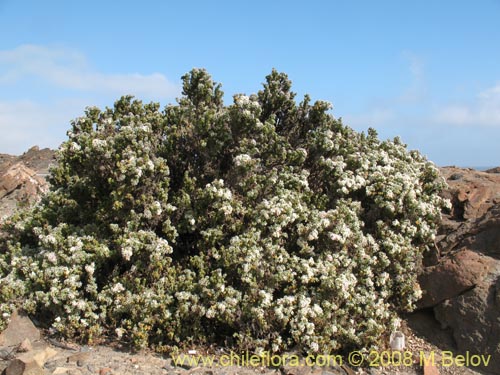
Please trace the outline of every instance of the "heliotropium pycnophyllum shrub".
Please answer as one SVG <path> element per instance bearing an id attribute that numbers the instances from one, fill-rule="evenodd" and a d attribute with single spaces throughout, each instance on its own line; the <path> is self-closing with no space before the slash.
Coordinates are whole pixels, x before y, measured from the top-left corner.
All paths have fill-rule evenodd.
<path id="1" fill-rule="evenodd" d="M 204 70 L 195 69 L 183 77 L 183 97 L 160 112 L 159 104 L 146 104 L 124 96 L 110 109 L 87 108 L 84 116 L 74 121 L 66 142 L 61 145 L 50 179 L 52 189 L 33 210 L 17 214 L 4 224 L 0 262 L 1 311 L 5 322 L 16 303 L 64 335 L 87 340 L 110 334 L 137 345 L 161 349 L 188 343 L 224 343 L 229 336 L 239 348 L 282 350 L 296 345 L 310 352 L 338 351 L 377 346 L 398 323 L 397 312 L 409 310 L 421 294 L 416 278 L 424 250 L 433 241 L 443 201 L 438 194 L 444 186 L 436 168 L 416 151 L 409 152 L 399 140 L 380 142 L 374 130 L 360 135 L 329 114 L 330 104 L 319 100 L 312 105 L 308 96 L 297 105 L 287 75 L 273 71 L 266 79 L 263 90 L 252 96 L 235 95 L 233 104 L 225 107 L 221 90 Z"/>

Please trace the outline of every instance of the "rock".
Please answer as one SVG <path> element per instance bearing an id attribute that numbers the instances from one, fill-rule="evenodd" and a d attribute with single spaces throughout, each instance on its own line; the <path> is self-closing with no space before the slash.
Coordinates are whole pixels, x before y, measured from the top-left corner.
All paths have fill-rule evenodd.
<path id="1" fill-rule="evenodd" d="M 493 205 L 500 202 L 500 175 L 472 170 L 452 167 L 440 168 L 441 173 L 449 185 L 449 189 L 444 194 L 451 200 L 454 205 L 452 215 L 458 219 L 471 219 L 478 218 L 485 214 Z"/>
<path id="2" fill-rule="evenodd" d="M 32 198 L 45 191 L 47 187 L 47 184 L 45 180 L 37 175 L 35 171 L 27 167 L 21 163 L 17 163 L 10 167 L 4 174 L 0 176 L 0 199 L 18 189 L 22 188 L 26 191 L 24 195 L 28 198 Z"/>
<path id="3" fill-rule="evenodd" d="M 1 349 L 0 352 L 0 359 L 3 360 L 9 360 L 14 358 L 14 356 L 13 352 L 5 349 Z"/>
<path id="4" fill-rule="evenodd" d="M 423 371 L 424 375 L 439 375 L 439 370 L 434 365 L 430 364 L 425 364 L 423 367 Z"/>
<path id="5" fill-rule="evenodd" d="M 52 360 L 45 363 L 44 368 L 49 370 L 51 371 L 55 370 L 55 368 L 59 367 L 58 365 L 58 361 Z"/>
<path id="6" fill-rule="evenodd" d="M 19 352 L 27 352 L 33 349 L 31 342 L 29 339 L 30 338 L 25 338 L 19 345 L 18 349 L 16 350 Z"/>
<path id="7" fill-rule="evenodd" d="M 447 347 L 452 343 L 454 352 L 462 354 L 468 351 L 473 354 L 492 354 L 489 366 L 481 369 L 486 372 L 493 372 L 500 367 L 500 287 L 500 178 L 499 169 L 489 173 L 451 167 L 440 169 L 450 187 L 442 194 L 451 200 L 453 206 L 451 212 L 445 214 L 436 241 L 436 250 L 426 256 L 423 269 L 419 277 L 420 285 L 423 291 L 423 299 L 417 303 L 419 308 L 429 308 L 419 312 L 424 315 L 409 319 L 412 325 L 420 326 L 419 331 L 427 337 L 432 337 L 435 344 L 444 343 Z M 424 321 L 428 318 L 439 323 L 442 329 L 432 324 L 419 324 Z M 435 374 L 437 370 L 427 367 L 424 374 Z"/>
<path id="8" fill-rule="evenodd" d="M 99 370 L 99 375 L 106 375 L 111 374 L 112 370 L 112 369 L 108 367 L 104 367 Z"/>
<path id="9" fill-rule="evenodd" d="M 344 365 L 341 366 L 341 367 L 345 372 L 348 375 L 356 375 L 356 372 L 353 370 L 348 366 L 344 364 Z"/>
<path id="10" fill-rule="evenodd" d="M 475 286 L 484 277 L 492 263 L 489 258 L 472 251 L 464 249 L 453 255 L 445 258 L 435 266 L 425 268 L 423 272 L 419 277 L 419 282 L 424 293 L 422 298 L 418 303 L 418 308 L 432 307 L 445 300 L 454 297 Z"/>
<path id="11" fill-rule="evenodd" d="M 490 173 L 500 173 L 500 167 L 493 167 L 495 168 L 488 169 L 483 172 Z"/>
<path id="12" fill-rule="evenodd" d="M 16 311 L 12 315 L 9 323 L 7 327 L 0 335 L 0 345 L 5 346 L 15 346 L 19 345 L 26 339 L 30 340 L 30 342 L 36 341 L 40 339 L 40 332 L 34 325 L 28 316 Z"/>
<path id="13" fill-rule="evenodd" d="M 282 367 L 281 372 L 284 375 L 309 375 L 311 372 L 311 367 L 305 366 L 290 366 L 286 365 Z"/>
<path id="14" fill-rule="evenodd" d="M 71 369 L 70 368 L 62 367 L 56 367 L 52 373 L 52 375 L 68 374 Z"/>
<path id="15" fill-rule="evenodd" d="M 480 354 L 491 355 L 491 359 L 489 365 L 482 370 L 487 371 L 492 371 L 500 368 L 500 347 L 499 343 L 500 333 L 500 310 L 498 302 L 500 291 L 500 266 L 495 267 L 481 283 L 473 289 L 459 296 L 444 302 L 435 307 L 434 311 L 437 320 L 441 323 L 443 328 L 451 327 L 455 341 L 459 352 L 464 352 L 468 351 L 474 354 Z"/>
<path id="16" fill-rule="evenodd" d="M 67 358 L 67 363 L 75 363 L 80 367 L 84 366 L 85 364 L 88 360 L 90 356 L 90 352 L 88 351 L 84 351 L 86 352 L 80 352 L 72 355 Z"/>
<path id="17" fill-rule="evenodd" d="M 45 364 L 47 360 L 55 356 L 59 352 L 47 346 L 46 348 L 33 350 L 29 352 L 20 355 L 16 358 L 26 363 L 36 362 L 41 369 Z"/>
<path id="18" fill-rule="evenodd" d="M 16 358 L 10 362 L 9 366 L 5 370 L 5 375 L 44 375 L 44 371 L 38 364 L 38 363 L 34 361 L 26 362 L 18 358 Z"/>
<path id="19" fill-rule="evenodd" d="M 480 218 L 470 223 L 468 228 L 468 232 L 462 235 L 455 247 L 458 248 L 464 248 L 485 254 L 500 260 L 500 204 L 494 206 L 485 214 Z"/>
<path id="20" fill-rule="evenodd" d="M 19 203 L 30 205 L 39 200 L 41 195 L 48 190 L 48 184 L 46 180 L 50 165 L 55 164 L 55 151 L 48 149 L 40 149 L 35 146 L 20 156 L 13 156 L 4 154 L 0 154 L 0 218 L 10 216 L 15 210 Z"/>

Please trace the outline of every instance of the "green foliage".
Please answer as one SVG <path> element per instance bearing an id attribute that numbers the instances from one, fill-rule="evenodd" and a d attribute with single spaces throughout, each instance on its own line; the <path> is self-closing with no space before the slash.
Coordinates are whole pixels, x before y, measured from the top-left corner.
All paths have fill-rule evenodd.
<path id="1" fill-rule="evenodd" d="M 183 95 L 176 105 L 169 105 L 161 112 L 158 104 L 145 104 L 124 96 L 110 109 L 87 108 L 84 116 L 75 120 L 58 152 L 58 165 L 51 171 L 51 190 L 33 210 L 20 213 L 4 223 L 5 236 L 1 239 L 0 270 L 0 305 L 4 321 L 18 304 L 65 335 L 88 341 L 104 335 L 114 335 L 139 347 L 151 346 L 158 349 L 189 343 L 220 343 L 233 336 L 240 347 L 278 351 L 297 345 L 310 352 L 335 351 L 376 346 L 397 323 L 397 312 L 410 310 L 420 294 L 416 278 L 423 251 L 433 240 L 444 201 L 437 195 L 444 185 L 436 168 L 416 151 L 408 152 L 400 141 L 379 141 L 373 129 L 367 135 L 356 133 L 329 114 L 330 104 L 320 101 L 310 104 L 309 96 L 297 105 L 287 75 L 272 71 L 258 95 L 235 95 L 233 105 L 223 106 L 221 87 L 203 70 L 194 70 L 183 77 Z"/>

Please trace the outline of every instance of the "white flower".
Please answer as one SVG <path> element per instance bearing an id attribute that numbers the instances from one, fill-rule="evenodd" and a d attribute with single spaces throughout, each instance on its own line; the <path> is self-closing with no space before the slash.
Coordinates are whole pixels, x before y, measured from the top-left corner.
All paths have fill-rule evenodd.
<path id="1" fill-rule="evenodd" d="M 54 264 L 58 263 L 57 262 L 57 257 L 55 253 L 54 252 L 50 252 L 46 254 L 46 257 L 48 261 Z"/>
<path id="2" fill-rule="evenodd" d="M 315 229 L 314 229 L 309 233 L 308 240 L 311 241 L 318 239 L 318 231 Z"/>
<path id="3" fill-rule="evenodd" d="M 90 264 L 85 265 L 85 270 L 90 274 L 88 275 L 93 275 L 95 271 L 95 263 L 93 262 Z"/>
<path id="4" fill-rule="evenodd" d="M 313 341 L 310 345 L 311 350 L 314 352 L 318 352 L 319 348 L 319 347 L 318 343 L 314 342 Z"/>
<path id="5" fill-rule="evenodd" d="M 112 292 L 117 294 L 124 291 L 125 290 L 124 286 L 120 283 L 116 283 L 112 288 L 111 290 Z"/>
<path id="6" fill-rule="evenodd" d="M 252 158 L 247 154 L 239 154 L 234 158 L 234 162 L 236 166 L 243 166 L 251 162 Z"/>
<path id="7" fill-rule="evenodd" d="M 103 150 L 107 145 L 107 144 L 106 140 L 103 140 L 95 138 L 95 139 L 92 140 L 92 146 L 97 149 L 99 150 Z"/>
<path id="8" fill-rule="evenodd" d="M 75 142 L 71 142 L 69 148 L 72 151 L 77 152 L 75 151 L 79 151 L 81 150 L 81 146 Z"/>
<path id="9" fill-rule="evenodd" d="M 129 246 L 122 248 L 122 250 L 121 252 L 124 259 L 128 261 L 130 260 L 133 254 L 133 251 L 131 247 Z"/>
<path id="10" fill-rule="evenodd" d="M 123 335 L 125 331 L 123 330 L 125 329 L 120 328 L 116 328 L 115 331 L 116 334 L 118 339 L 120 339 Z"/>

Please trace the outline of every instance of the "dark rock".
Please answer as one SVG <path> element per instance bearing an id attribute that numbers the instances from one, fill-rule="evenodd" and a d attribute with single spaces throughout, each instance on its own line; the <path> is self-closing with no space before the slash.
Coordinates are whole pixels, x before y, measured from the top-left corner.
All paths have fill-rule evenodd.
<path id="1" fill-rule="evenodd" d="M 458 353 L 491 354 L 491 360 L 488 367 L 481 370 L 492 373 L 500 368 L 500 175 L 496 173 L 489 173 L 452 167 L 441 168 L 441 173 L 450 186 L 442 195 L 451 201 L 453 206 L 450 212 L 444 214 L 439 233 L 436 239 L 436 250 L 427 254 L 419 280 L 423 293 L 423 299 L 417 304 L 421 308 L 428 308 L 417 313 L 440 324 L 441 328 L 420 322 L 423 316 L 416 316 L 409 319 L 409 323 L 433 343 L 441 347 L 448 348 L 453 345 L 453 350 Z"/>
<path id="2" fill-rule="evenodd" d="M 442 328 L 451 327 L 457 347 L 460 352 L 464 352 L 468 351 L 475 354 L 480 354 L 491 355 L 491 360 L 487 368 L 482 369 L 487 372 L 496 369 L 500 369 L 500 310 L 498 302 L 499 301 L 500 279 L 500 266 L 497 267 L 489 273 L 488 277 L 484 279 L 482 283 L 471 290 L 459 296 L 444 302 L 435 307 L 435 315 L 437 319 L 442 325 Z"/>
<path id="3" fill-rule="evenodd" d="M 419 277 L 419 282 L 424 294 L 422 298 L 418 303 L 418 308 L 424 308 L 431 307 L 447 299 L 452 298 L 475 286 L 487 272 L 490 266 L 492 259 L 468 250 L 462 250 L 457 253 L 449 257 L 443 259 L 438 265 L 425 268 L 423 272 Z"/>
<path id="4" fill-rule="evenodd" d="M 489 169 L 485 170 L 486 173 L 500 173 L 500 167 L 496 167 Z"/>
<path id="5" fill-rule="evenodd" d="M 44 375 L 44 371 L 35 361 L 27 362 L 16 358 L 10 362 L 9 366 L 5 370 L 5 375 Z"/>
<path id="6" fill-rule="evenodd" d="M 458 180 L 462 179 L 463 175 L 464 174 L 458 173 L 454 173 L 447 179 L 452 180 Z"/>

